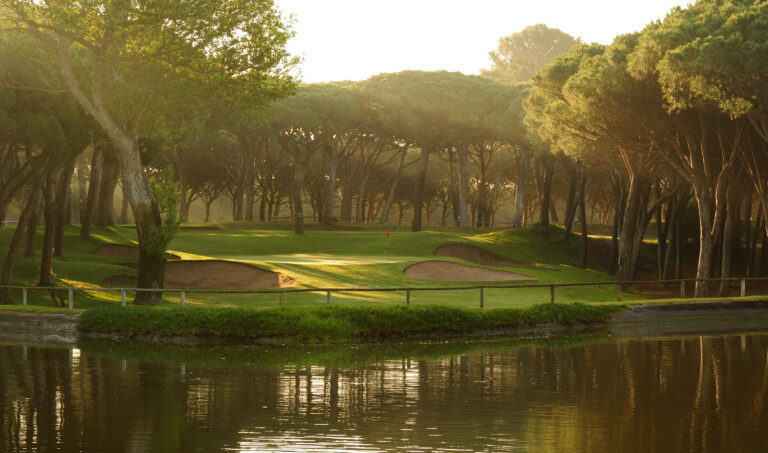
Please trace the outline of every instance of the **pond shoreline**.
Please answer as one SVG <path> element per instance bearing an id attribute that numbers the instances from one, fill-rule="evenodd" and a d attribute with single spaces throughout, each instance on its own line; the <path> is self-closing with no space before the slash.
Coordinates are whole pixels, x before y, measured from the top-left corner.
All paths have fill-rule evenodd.
<path id="1" fill-rule="evenodd" d="M 34 344 L 76 344 L 78 340 L 89 340 L 130 343 L 181 345 L 231 345 L 246 344 L 280 346 L 315 344 L 367 343 L 403 341 L 454 340 L 458 339 L 477 340 L 534 335 L 538 336 L 595 331 L 607 331 L 611 336 L 624 337 L 730 333 L 768 329 L 768 300 L 742 301 L 732 301 L 672 303 L 641 305 L 632 305 L 606 319 L 593 322 L 583 322 L 561 323 L 549 322 L 512 327 L 479 328 L 461 332 L 418 332 L 405 335 L 379 336 L 372 338 L 335 338 L 311 339 L 293 336 L 270 336 L 250 338 L 221 335 L 157 335 L 78 331 L 77 323 L 82 313 L 45 312 L 20 310 L 0 310 L 0 341 L 18 341 Z"/>

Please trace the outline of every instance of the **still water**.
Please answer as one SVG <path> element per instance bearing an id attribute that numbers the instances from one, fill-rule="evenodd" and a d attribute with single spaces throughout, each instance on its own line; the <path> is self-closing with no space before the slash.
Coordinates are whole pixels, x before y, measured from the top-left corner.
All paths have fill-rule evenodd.
<path id="1" fill-rule="evenodd" d="M 390 345 L 298 350 L 247 348 L 184 349 L 85 344 L 71 349 L 0 343 L 0 451 L 123 452 L 310 451 L 526 451 L 653 452 L 712 451 L 755 452 L 768 450 L 768 334 L 756 334 L 633 339 L 592 336 L 506 342 Z"/>

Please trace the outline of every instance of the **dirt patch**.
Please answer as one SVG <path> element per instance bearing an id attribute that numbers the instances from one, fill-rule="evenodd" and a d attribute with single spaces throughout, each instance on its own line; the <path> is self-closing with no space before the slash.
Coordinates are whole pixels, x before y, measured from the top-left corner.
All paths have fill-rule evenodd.
<path id="1" fill-rule="evenodd" d="M 449 244 L 437 248 L 434 252 L 434 256 L 439 256 L 450 257 L 485 266 L 514 267 L 538 267 L 551 269 L 552 267 L 547 265 L 530 263 L 517 260 L 503 256 L 482 248 L 474 246 L 457 244 Z"/>
<path id="2" fill-rule="evenodd" d="M 410 278 L 418 279 L 448 281 L 504 281 L 537 280 L 534 278 L 526 275 L 504 271 L 490 269 L 478 268 L 455 263 L 440 261 L 426 261 L 409 266 L 403 271 L 404 275 Z"/>
<path id="3" fill-rule="evenodd" d="M 139 260 L 139 251 L 138 247 L 116 244 L 102 244 L 91 252 L 92 255 L 107 257 L 114 257 Z M 177 255 L 169 253 L 165 256 L 169 259 L 181 259 Z"/>
<path id="4" fill-rule="evenodd" d="M 290 277 L 243 263 L 227 261 L 204 260 L 202 261 L 176 261 L 167 263 L 166 267 L 165 282 L 165 287 L 192 288 L 215 288 L 252 289 L 273 288 L 293 286 L 299 284 Z M 136 287 L 137 278 L 123 275 L 111 277 L 103 281 L 103 285 L 121 287 Z"/>

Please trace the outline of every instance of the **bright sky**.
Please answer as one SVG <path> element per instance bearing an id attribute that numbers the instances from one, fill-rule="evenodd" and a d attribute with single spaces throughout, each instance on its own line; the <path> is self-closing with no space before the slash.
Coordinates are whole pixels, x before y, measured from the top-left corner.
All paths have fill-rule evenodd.
<path id="1" fill-rule="evenodd" d="M 303 58 L 300 68 L 302 80 L 307 83 L 343 80 L 361 80 L 382 72 L 395 72 L 408 69 L 431 70 L 442 69 L 474 74 L 490 66 L 488 52 L 495 49 L 499 38 L 519 31 L 528 25 L 543 23 L 552 28 L 558 28 L 586 42 L 610 43 L 616 35 L 640 30 L 651 21 L 663 18 L 672 7 L 689 3 L 681 0 L 294 0 L 275 0 L 277 7 L 286 14 L 294 14 L 296 36 L 289 44 L 289 52 Z"/>

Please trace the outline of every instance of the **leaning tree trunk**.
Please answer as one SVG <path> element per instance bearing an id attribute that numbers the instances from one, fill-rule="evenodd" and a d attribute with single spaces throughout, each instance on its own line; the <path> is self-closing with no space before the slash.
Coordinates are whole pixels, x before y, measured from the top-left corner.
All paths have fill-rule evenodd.
<path id="1" fill-rule="evenodd" d="M 424 189 L 427 173 L 430 150 L 431 146 L 422 140 L 419 144 L 421 148 L 421 153 L 419 159 L 415 181 L 413 205 L 413 210 L 412 231 L 415 232 L 421 231 L 422 227 L 422 223 L 424 196 Z"/>
<path id="2" fill-rule="evenodd" d="M 5 259 L 0 278 L 0 285 L 5 286 L 10 285 L 16 256 L 22 240 L 24 231 L 30 217 L 37 208 L 39 201 L 41 191 L 37 188 L 37 184 L 33 182 L 33 189 L 27 202 L 21 213 L 17 224 L 7 250 Z M 4 287 L 0 289 L 0 305 L 7 305 L 13 303 L 10 299 L 10 289 Z"/>
<path id="3" fill-rule="evenodd" d="M 131 197 L 130 201 L 136 223 L 139 246 L 139 267 L 138 284 L 140 288 L 162 288 L 164 279 L 165 261 L 165 245 L 162 241 L 161 231 L 162 221 L 159 207 L 152 192 L 141 162 L 137 136 L 128 132 L 124 127 L 117 123 L 110 112 L 106 110 L 102 96 L 104 89 L 100 78 L 94 77 L 90 89 L 90 93 L 85 92 L 72 67 L 71 54 L 72 40 L 57 34 L 58 58 L 63 81 L 82 108 L 87 111 L 101 127 L 112 143 L 121 165 L 123 180 Z M 158 292 L 142 291 L 136 293 L 134 303 L 159 305 L 162 300 L 162 294 Z"/>

